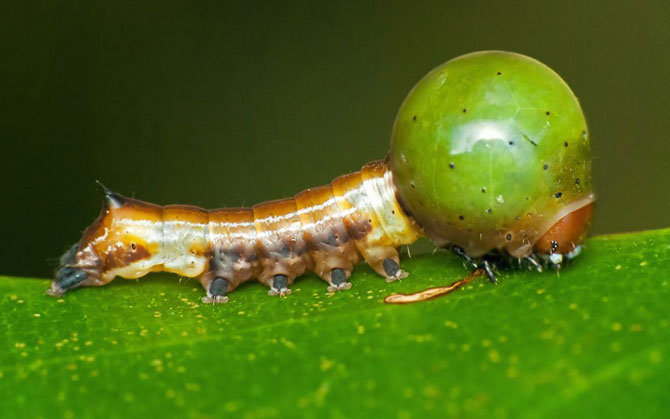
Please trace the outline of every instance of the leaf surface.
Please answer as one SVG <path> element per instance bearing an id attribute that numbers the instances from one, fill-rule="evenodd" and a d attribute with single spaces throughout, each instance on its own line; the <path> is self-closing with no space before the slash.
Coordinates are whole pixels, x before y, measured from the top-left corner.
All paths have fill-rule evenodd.
<path id="1" fill-rule="evenodd" d="M 45 296 L 48 280 L 0 277 L 0 408 L 3 417 L 126 417 L 130 416 L 245 417 L 453 417 L 626 417 L 660 417 L 668 414 L 670 379 L 670 229 L 591 238 L 583 254 L 559 273 L 503 270 L 497 287 L 481 279 L 445 297 L 427 302 L 401 306 L 383 304 L 383 297 L 394 292 L 411 292 L 456 281 L 468 273 L 459 260 L 443 251 L 402 261 L 411 276 L 406 280 L 388 285 L 365 266 L 357 266 L 350 291 L 329 295 L 323 282 L 310 275 L 296 282 L 292 296 L 271 299 L 259 283 L 246 284 L 231 294 L 229 304 L 213 306 L 199 303 L 203 292 L 198 282 L 158 273 L 140 281 L 117 280 L 104 288 L 81 288 L 60 299 Z"/>

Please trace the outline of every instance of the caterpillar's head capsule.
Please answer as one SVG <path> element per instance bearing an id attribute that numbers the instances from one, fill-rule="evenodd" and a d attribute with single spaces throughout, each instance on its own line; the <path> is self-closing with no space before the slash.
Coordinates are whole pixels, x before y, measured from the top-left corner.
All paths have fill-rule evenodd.
<path id="1" fill-rule="evenodd" d="M 155 208 L 147 204 L 142 206 L 136 201 L 125 197 L 112 191 L 100 184 L 104 191 L 104 204 L 101 212 L 97 219 L 85 231 L 80 241 L 69 249 L 62 257 L 49 293 L 58 296 L 80 286 L 101 285 L 113 277 L 116 273 L 115 269 L 132 268 L 131 264 L 147 257 L 148 253 L 140 239 L 129 233 L 128 228 L 119 228 L 119 224 L 131 223 L 133 219 L 141 219 L 144 214 L 142 210 L 150 211 Z"/>
<path id="2" fill-rule="evenodd" d="M 565 82 L 552 70 L 536 60 L 519 54 L 487 50 L 458 57 L 432 70 L 412 89 L 399 110 L 393 130 L 389 160 L 399 199 L 437 245 L 458 245 L 470 256 L 480 256 L 494 249 L 503 249 L 513 256 L 522 257 L 534 251 L 548 255 L 567 255 L 576 250 L 588 231 L 595 196 L 592 191 L 590 143 L 586 122 L 578 100 Z"/>

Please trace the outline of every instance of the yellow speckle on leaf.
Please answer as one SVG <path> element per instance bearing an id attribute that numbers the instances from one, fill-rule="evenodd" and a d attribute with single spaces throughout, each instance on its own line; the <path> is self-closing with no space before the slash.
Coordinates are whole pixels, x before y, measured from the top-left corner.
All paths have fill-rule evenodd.
<path id="1" fill-rule="evenodd" d="M 641 268 L 642 267 L 647 266 L 648 262 L 647 264 L 647 261 L 644 261 L 640 263 Z"/>
<path id="2" fill-rule="evenodd" d="M 449 320 L 448 319 L 445 323 L 444 322 L 445 326 L 452 329 L 456 329 L 458 328 L 458 324 Z"/>
<path id="3" fill-rule="evenodd" d="M 494 349 L 490 349 L 492 350 L 489 350 L 488 355 L 489 360 L 494 363 L 498 363 L 500 360 L 500 356 L 498 351 Z"/>
<path id="4" fill-rule="evenodd" d="M 549 340 L 553 338 L 555 334 L 555 331 L 552 329 L 548 329 L 540 333 L 540 338 L 544 340 Z"/>
<path id="5" fill-rule="evenodd" d="M 615 268 L 615 270 L 621 270 L 622 266 L 621 265 L 617 265 Z"/>
<path id="6" fill-rule="evenodd" d="M 23 348 L 25 347 L 25 343 L 21 342 L 16 342 L 14 346 L 16 347 L 14 348 Z"/>
<path id="7" fill-rule="evenodd" d="M 360 336 L 361 335 L 365 333 L 365 327 L 362 325 L 358 325 L 357 328 L 357 332 Z"/>
<path id="8" fill-rule="evenodd" d="M 632 332 L 639 332 L 643 330 L 643 326 L 640 324 L 634 324 L 630 326 L 629 329 Z"/>
<path id="9" fill-rule="evenodd" d="M 483 339 L 485 340 L 482 340 L 481 345 L 484 347 L 489 347 L 491 345 L 491 341 L 487 339 Z"/>
<path id="10" fill-rule="evenodd" d="M 320 368 L 322 371 L 326 371 L 332 368 L 335 364 L 336 363 L 332 360 L 327 359 L 325 358 L 321 358 Z"/>
<path id="11" fill-rule="evenodd" d="M 542 294 L 547 290 L 543 289 L 539 289 L 535 292 L 537 292 L 537 294 Z"/>
<path id="12" fill-rule="evenodd" d="M 185 388 L 187 391 L 196 392 L 200 391 L 200 384 L 193 382 L 188 382 L 185 384 Z"/>
<path id="13" fill-rule="evenodd" d="M 155 311 L 154 313 L 154 317 L 157 318 L 158 318 L 162 317 L 162 313 L 158 311 Z"/>
<path id="14" fill-rule="evenodd" d="M 281 342 L 286 348 L 294 350 L 295 348 L 296 350 L 296 345 L 295 343 L 284 338 L 281 338 Z"/>
<path id="15" fill-rule="evenodd" d="M 614 331 L 620 331 L 622 330 L 622 326 L 621 323 L 617 322 L 616 322 L 612 324 L 611 329 Z"/>
<path id="16" fill-rule="evenodd" d="M 41 317 L 41 314 L 39 313 L 34 313 L 33 316 L 37 318 Z"/>
<path id="17" fill-rule="evenodd" d="M 155 359 L 151 361 L 151 365 L 155 368 L 157 372 L 161 372 L 164 370 L 163 361 L 160 359 Z"/>

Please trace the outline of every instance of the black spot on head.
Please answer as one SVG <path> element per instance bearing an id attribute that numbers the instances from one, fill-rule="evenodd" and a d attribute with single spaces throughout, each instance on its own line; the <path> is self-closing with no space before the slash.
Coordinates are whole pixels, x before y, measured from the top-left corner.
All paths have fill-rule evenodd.
<path id="1" fill-rule="evenodd" d="M 462 112 L 465 113 L 467 113 L 467 108 L 463 108 Z"/>
<path id="2" fill-rule="evenodd" d="M 498 77 L 499 76 L 502 75 L 502 72 L 498 71 L 500 72 L 497 72 Z"/>
<path id="3" fill-rule="evenodd" d="M 509 241 L 511 241 L 512 237 L 512 236 L 509 232 L 506 236 L 506 240 Z"/>
<path id="4" fill-rule="evenodd" d="M 557 192 L 555 195 L 556 198 L 558 199 L 562 197 L 562 192 Z"/>
<path id="5" fill-rule="evenodd" d="M 557 242 L 553 240 L 551 242 L 551 246 L 552 252 L 557 250 L 559 246 Z"/>
<path id="6" fill-rule="evenodd" d="M 530 197 L 527 196 L 525 199 L 528 201 L 529 199 L 530 201 Z"/>
<path id="7" fill-rule="evenodd" d="M 566 142 L 568 141 L 564 142 L 564 146 L 567 147 L 568 147 L 568 142 Z"/>
<path id="8" fill-rule="evenodd" d="M 580 179 L 578 178 L 575 179 L 575 184 L 579 185 L 580 183 Z"/>
<path id="9" fill-rule="evenodd" d="M 491 208 L 490 208 L 485 211 L 489 214 L 491 214 L 493 212 Z"/>
<path id="10" fill-rule="evenodd" d="M 450 169 L 454 169 L 455 167 L 455 165 L 452 161 L 449 165 Z"/>
<path id="11" fill-rule="evenodd" d="M 548 164 L 545 164 L 543 167 L 544 170 L 548 170 Z"/>
<path id="12" fill-rule="evenodd" d="M 486 192 L 486 188 L 484 187 L 482 187 L 481 190 L 482 193 L 485 193 Z"/>
<path id="13" fill-rule="evenodd" d="M 131 243 L 131 248 L 133 251 L 136 250 L 137 247 L 135 243 L 133 243 L 135 242 Z"/>
<path id="14" fill-rule="evenodd" d="M 462 220 L 460 221 L 464 220 L 464 216 L 463 215 L 459 215 L 459 220 Z"/>
<path id="15" fill-rule="evenodd" d="M 547 110 L 545 113 L 548 117 L 550 115 L 550 111 Z"/>
<path id="16" fill-rule="evenodd" d="M 514 144 L 514 141 L 510 141 L 507 143 L 511 146 L 515 145 Z"/>
<path id="17" fill-rule="evenodd" d="M 417 116 L 415 114 L 413 117 L 413 121 L 416 121 L 417 120 Z"/>

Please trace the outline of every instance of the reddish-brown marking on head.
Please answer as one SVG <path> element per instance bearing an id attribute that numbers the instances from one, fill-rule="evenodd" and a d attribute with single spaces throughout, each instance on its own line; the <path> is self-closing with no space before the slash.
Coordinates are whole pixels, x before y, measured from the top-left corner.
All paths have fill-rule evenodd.
<path id="1" fill-rule="evenodd" d="M 572 252 L 586 237 L 590 228 L 590 224 L 593 210 L 593 202 L 583 207 L 570 213 L 556 222 L 535 244 L 534 249 L 537 253 L 554 254 L 552 253 L 566 254 Z"/>

